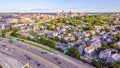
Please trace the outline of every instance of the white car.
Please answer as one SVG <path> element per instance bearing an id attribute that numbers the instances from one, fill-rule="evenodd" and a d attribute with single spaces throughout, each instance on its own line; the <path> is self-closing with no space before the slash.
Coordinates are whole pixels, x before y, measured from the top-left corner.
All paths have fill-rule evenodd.
<path id="1" fill-rule="evenodd" d="M 4 49 L 7 51 L 10 49 L 6 48 Z"/>
<path id="2" fill-rule="evenodd" d="M 14 49 L 13 47 L 11 50 L 12 52 L 16 50 Z"/>
<path id="3" fill-rule="evenodd" d="M 3 43 L 3 45 L 6 45 L 6 43 Z"/>

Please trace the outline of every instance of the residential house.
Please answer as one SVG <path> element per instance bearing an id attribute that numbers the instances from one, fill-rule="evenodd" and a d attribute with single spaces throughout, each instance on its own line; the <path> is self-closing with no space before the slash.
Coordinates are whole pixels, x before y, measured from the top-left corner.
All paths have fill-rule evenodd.
<path id="1" fill-rule="evenodd" d="M 85 48 L 85 52 L 86 54 L 90 54 L 90 53 L 94 52 L 95 49 L 93 45 L 91 45 Z"/>
<path id="2" fill-rule="evenodd" d="M 92 55 L 93 52 L 98 49 L 101 48 L 101 42 L 99 38 L 95 37 L 91 38 L 93 39 L 87 38 L 86 38 L 82 41 L 84 42 L 78 43 L 76 43 L 75 46 L 77 46 L 81 55 Z"/>
<path id="3" fill-rule="evenodd" d="M 11 28 L 15 28 L 24 29 L 27 27 L 23 24 L 15 24 L 11 26 L 13 27 Z"/>
<path id="4" fill-rule="evenodd" d="M 12 28 L 11 27 L 11 25 L 9 24 L 0 24 L 0 30 L 4 30 Z"/>
<path id="5" fill-rule="evenodd" d="M 120 55 L 118 51 L 119 50 L 109 48 L 109 49 L 104 50 L 100 52 L 99 57 L 101 59 L 105 60 L 107 62 L 113 62 L 120 61 Z"/>
<path id="6" fill-rule="evenodd" d="M 117 47 L 118 46 L 120 49 L 120 41 L 116 42 L 118 43 L 115 43 Z"/>

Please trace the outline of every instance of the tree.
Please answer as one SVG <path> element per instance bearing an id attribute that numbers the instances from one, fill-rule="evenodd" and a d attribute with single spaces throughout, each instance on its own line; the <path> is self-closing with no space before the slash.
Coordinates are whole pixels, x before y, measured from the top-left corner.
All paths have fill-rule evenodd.
<path id="1" fill-rule="evenodd" d="M 117 48 L 119 47 L 114 44 L 109 44 L 109 47 L 115 49 L 119 49 Z"/>
<path id="2" fill-rule="evenodd" d="M 56 41 L 60 41 L 59 40 L 58 36 L 55 36 L 54 40 Z"/>
<path id="3" fill-rule="evenodd" d="M 112 39 L 112 42 L 111 43 L 113 44 L 117 42 L 120 38 L 120 34 L 116 34 Z"/>
<path id="4" fill-rule="evenodd" d="M 106 26 L 104 26 L 106 32 L 109 32 L 111 30 Z"/>
<path id="5" fill-rule="evenodd" d="M 49 23 L 54 25 L 57 24 L 57 20 L 54 19 L 49 22 Z"/>
<path id="6" fill-rule="evenodd" d="M 4 68 L 1 66 L 0 64 L 0 68 Z"/>
<path id="7" fill-rule="evenodd" d="M 96 66 L 96 68 L 104 68 L 106 65 L 105 61 L 101 60 L 96 61 L 95 57 L 94 59 L 93 57 L 91 64 L 94 66 Z"/>
<path id="8" fill-rule="evenodd" d="M 91 63 L 93 66 L 97 66 L 96 65 L 97 62 L 95 58 L 93 58 Z"/>
<path id="9" fill-rule="evenodd" d="M 67 43 L 67 41 L 63 38 L 62 38 L 59 40 L 63 43 Z"/>
<path id="10" fill-rule="evenodd" d="M 120 62 L 113 62 L 115 63 L 110 62 L 108 63 L 106 63 L 107 68 L 120 68 Z"/>
<path id="11" fill-rule="evenodd" d="M 91 26 L 86 26 L 82 28 L 85 30 L 94 30 L 94 27 L 90 25 Z"/>
<path id="12" fill-rule="evenodd" d="M 118 34 L 117 33 L 116 38 L 120 39 L 120 34 Z"/>
<path id="13" fill-rule="evenodd" d="M 47 26 L 47 29 L 50 30 L 55 30 L 55 28 L 51 26 Z"/>
<path id="14" fill-rule="evenodd" d="M 41 26 L 39 29 L 40 31 L 44 29 L 42 28 Z"/>
<path id="15" fill-rule="evenodd" d="M 78 59 L 80 59 L 80 54 L 77 48 L 75 47 L 71 48 L 69 48 L 67 54 L 68 55 L 69 55 Z"/>
<path id="16" fill-rule="evenodd" d="M 120 26 L 117 26 L 116 29 L 120 30 Z"/>
<path id="17" fill-rule="evenodd" d="M 102 44 L 101 50 L 108 49 L 110 47 L 104 43 L 100 43 Z"/>
<path id="18" fill-rule="evenodd" d="M 59 18 L 58 21 L 60 23 L 67 23 L 67 22 L 66 18 Z"/>

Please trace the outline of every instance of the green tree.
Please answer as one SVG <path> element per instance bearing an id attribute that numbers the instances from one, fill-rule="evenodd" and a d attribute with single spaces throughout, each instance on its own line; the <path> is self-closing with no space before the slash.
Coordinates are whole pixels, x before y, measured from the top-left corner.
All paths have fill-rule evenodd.
<path id="1" fill-rule="evenodd" d="M 117 48 L 119 47 L 114 44 L 109 44 L 109 47 L 115 49 L 119 49 Z"/>
<path id="2" fill-rule="evenodd" d="M 55 36 L 54 40 L 56 41 L 60 41 L 59 40 L 58 36 Z"/>
<path id="3" fill-rule="evenodd" d="M 95 58 L 93 58 L 91 63 L 93 66 L 97 66 L 96 65 L 97 62 Z"/>
<path id="4" fill-rule="evenodd" d="M 115 28 L 119 30 L 120 30 L 120 25 Z"/>
<path id="5" fill-rule="evenodd" d="M 90 25 L 91 26 L 86 26 L 82 28 L 85 30 L 94 30 L 94 27 Z"/>
<path id="6" fill-rule="evenodd" d="M 66 18 L 59 18 L 58 21 L 60 23 L 67 23 L 67 22 Z"/>
<path id="7" fill-rule="evenodd" d="M 4 68 L 1 66 L 0 64 L 0 68 Z"/>
<path id="8" fill-rule="evenodd" d="M 50 30 L 55 30 L 55 28 L 51 26 L 47 26 L 47 29 Z"/>
<path id="9" fill-rule="evenodd" d="M 120 34 L 118 34 L 117 33 L 116 38 L 120 39 Z"/>
<path id="10" fill-rule="evenodd" d="M 104 26 L 106 32 L 109 32 L 111 30 L 106 26 Z"/>
<path id="11" fill-rule="evenodd" d="M 67 43 L 67 41 L 63 38 L 62 38 L 59 40 L 63 43 Z"/>
<path id="12" fill-rule="evenodd" d="M 54 19 L 49 22 L 49 23 L 54 25 L 57 24 L 57 20 Z"/>
<path id="13" fill-rule="evenodd" d="M 77 48 L 75 47 L 71 48 L 69 48 L 67 54 L 78 59 L 80 59 L 80 54 Z"/>
<path id="14" fill-rule="evenodd" d="M 102 44 L 101 50 L 108 49 L 110 47 L 104 43 L 100 43 Z"/>

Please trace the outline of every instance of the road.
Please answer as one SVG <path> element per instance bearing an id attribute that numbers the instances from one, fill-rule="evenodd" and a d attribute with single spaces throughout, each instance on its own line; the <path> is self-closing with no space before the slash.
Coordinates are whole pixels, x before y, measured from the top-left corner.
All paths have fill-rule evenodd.
<path id="1" fill-rule="evenodd" d="M 52 51 L 53 52 L 55 52 L 59 58 L 60 57 L 62 59 L 63 59 L 68 62 L 72 62 L 70 63 L 73 64 L 78 67 L 82 67 L 80 66 L 87 68 L 94 68 L 94 67 L 86 63 L 84 63 L 79 60 L 68 56 L 63 54 L 63 53 L 60 52 L 52 48 L 45 46 L 41 44 L 30 41 L 26 40 L 23 41 L 29 42 L 36 45 L 40 45 L 42 47 Z M 9 32 L 6 34 L 6 37 L 10 38 L 10 35 L 12 32 L 13 31 Z"/>
<path id="2" fill-rule="evenodd" d="M 46 51 L 45 50 L 32 46 L 19 41 L 16 41 L 9 44 L 11 44 L 15 46 L 30 52 L 42 57 L 57 65 L 61 67 L 62 68 L 94 68 L 94 67 L 88 64 L 83 63 L 80 61 L 76 59 L 69 57 L 65 55 L 60 52 L 53 49 L 40 44 L 30 41 L 25 40 L 25 41 L 39 45 L 50 50 L 55 51 L 53 52 L 57 53 L 57 55 L 53 54 L 52 54 L 49 52 L 46 53 L 48 54 L 43 54 L 41 53 Z M 10 32 L 5 35 L 8 37 L 10 37 L 10 33 L 12 32 Z"/>
<path id="3" fill-rule="evenodd" d="M 6 46 L 3 46 L 4 42 L 0 42 L 0 52 L 4 53 L 8 55 L 13 58 L 17 59 L 19 61 L 23 64 L 31 63 L 29 64 L 34 68 L 60 68 L 58 65 L 54 64 L 51 62 L 35 54 L 21 48 L 13 45 L 11 44 L 7 41 Z M 14 49 L 16 50 L 12 52 L 11 49 L 15 48 Z M 5 50 L 7 48 L 10 50 Z M 1 37 L 0 39 L 1 41 Z M 15 66 L 14 68 L 16 68 Z"/>
<path id="4" fill-rule="evenodd" d="M 17 68 L 15 67 L 20 68 L 22 67 L 22 64 L 19 64 L 21 63 L 16 60 L 11 58 L 10 58 L 4 54 L 2 53 L 0 53 L 0 64 L 1 64 L 3 68 Z M 10 61 L 13 61 L 17 64 L 15 64 L 12 62 Z"/>
<path id="5" fill-rule="evenodd" d="M 90 68 L 90 66 L 88 65 L 86 65 L 82 63 L 78 65 L 79 64 L 72 63 L 75 61 L 72 62 L 69 60 L 65 58 L 64 58 L 60 55 L 50 54 L 52 53 L 47 52 L 47 54 L 43 54 L 42 52 L 46 52 L 46 51 L 30 45 L 26 44 L 22 42 L 15 41 L 11 43 L 8 42 L 10 41 L 6 39 L 7 41 L 6 45 L 8 45 L 5 47 L 10 48 L 15 48 L 15 52 L 11 52 L 7 51 L 8 52 L 5 51 L 3 46 L 1 44 L 0 49 L 0 51 L 4 51 L 4 52 L 9 54 L 13 56 L 15 58 L 20 58 L 18 59 L 19 61 L 24 63 L 26 61 L 27 64 L 28 60 L 25 56 L 25 54 L 31 57 L 33 59 L 31 60 L 30 61 L 31 65 L 35 68 L 39 68 L 40 67 L 35 67 L 37 66 L 36 63 L 36 62 L 41 64 L 42 67 L 41 68 L 45 67 L 43 68 L 45 68 L 49 67 L 49 68 L 51 67 L 50 66 L 54 66 L 50 68 L 59 68 L 59 67 L 62 68 Z M 41 58 L 45 60 L 42 60 L 42 63 L 40 62 L 41 60 Z M 45 64 L 48 65 L 49 65 L 49 66 L 45 66 Z M 44 62 L 43 61 L 46 60 L 46 63 Z"/>

